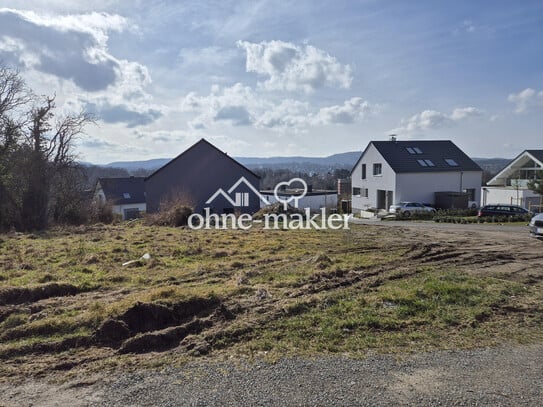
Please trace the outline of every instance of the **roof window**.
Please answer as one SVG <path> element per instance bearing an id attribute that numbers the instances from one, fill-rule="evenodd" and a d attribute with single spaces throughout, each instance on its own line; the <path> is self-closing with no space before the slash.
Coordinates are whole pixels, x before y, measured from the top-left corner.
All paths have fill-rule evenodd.
<path id="1" fill-rule="evenodd" d="M 418 154 L 422 154 L 422 150 L 420 148 L 416 147 L 406 147 L 406 149 L 409 153 L 410 154 L 414 154 L 412 155 Z"/>
<path id="2" fill-rule="evenodd" d="M 131 198 L 130 193 L 125 192 L 126 193 L 123 193 L 124 200 L 125 199 L 129 199 Z"/>
<path id="3" fill-rule="evenodd" d="M 453 166 L 454 167 L 458 166 L 458 163 L 453 159 L 445 159 L 445 161 L 449 166 Z"/>
<path id="4" fill-rule="evenodd" d="M 417 160 L 418 164 L 423 167 L 434 167 L 435 165 L 432 160 L 426 159 L 421 159 Z"/>

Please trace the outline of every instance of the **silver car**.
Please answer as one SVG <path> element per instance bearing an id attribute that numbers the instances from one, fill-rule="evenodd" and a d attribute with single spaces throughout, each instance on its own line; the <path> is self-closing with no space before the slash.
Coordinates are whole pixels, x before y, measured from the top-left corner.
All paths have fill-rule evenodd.
<path id="1" fill-rule="evenodd" d="M 389 211 L 390 213 L 401 214 L 406 217 L 409 217 L 412 213 L 423 212 L 427 212 L 436 213 L 436 210 L 433 208 L 425 205 L 421 203 L 411 202 L 403 202 L 390 206 Z"/>
<path id="2" fill-rule="evenodd" d="M 530 231 L 530 235 L 536 238 L 543 239 L 543 213 L 540 213 L 532 218 L 529 224 Z"/>

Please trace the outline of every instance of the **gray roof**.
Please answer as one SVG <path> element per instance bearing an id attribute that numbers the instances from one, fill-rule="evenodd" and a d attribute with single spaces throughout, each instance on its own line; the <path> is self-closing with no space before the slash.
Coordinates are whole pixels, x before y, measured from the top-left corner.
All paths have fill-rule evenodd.
<path id="1" fill-rule="evenodd" d="M 525 150 L 534 157 L 541 162 L 543 162 L 543 150 Z"/>
<path id="2" fill-rule="evenodd" d="M 226 157 L 242 169 L 247 171 L 259 179 L 261 178 L 259 176 L 239 162 L 203 138 L 188 148 L 176 157 L 171 160 L 146 177 L 145 180 L 152 178 L 156 174 L 175 161 L 182 158 L 184 155 L 192 149 L 201 144 L 206 145 L 207 147 L 215 150 Z"/>
<path id="3" fill-rule="evenodd" d="M 444 172 L 457 171 L 483 171 L 480 167 L 451 141 L 447 140 L 413 140 L 411 141 L 373 141 L 371 142 L 383 157 L 396 173 Z"/>
<path id="4" fill-rule="evenodd" d="M 145 190 L 144 177 L 125 177 L 121 178 L 99 178 L 98 181 L 100 184 L 108 201 L 115 205 L 142 203 L 146 203 Z"/>

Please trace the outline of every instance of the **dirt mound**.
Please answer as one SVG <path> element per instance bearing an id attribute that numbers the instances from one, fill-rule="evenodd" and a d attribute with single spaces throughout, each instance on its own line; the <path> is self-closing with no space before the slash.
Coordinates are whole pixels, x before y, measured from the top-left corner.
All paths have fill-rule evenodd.
<path id="1" fill-rule="evenodd" d="M 217 297 L 205 298 L 196 297 L 185 301 L 169 305 L 153 303 L 137 303 L 115 319 L 111 318 L 105 321 L 97 330 L 94 336 L 98 344 L 115 348 L 119 348 L 119 353 L 142 353 L 152 351 L 163 351 L 177 346 L 188 334 L 196 334 L 216 323 L 218 323 L 235 318 L 234 314 L 224 306 Z"/>
<path id="2" fill-rule="evenodd" d="M 175 347 L 179 345 L 180 341 L 190 334 L 195 334 L 199 333 L 204 329 L 209 327 L 213 324 L 211 320 L 203 320 L 197 319 L 189 323 L 179 326 L 172 327 L 156 332 L 142 334 L 126 340 L 119 349 L 119 353 L 143 353 L 153 351 L 164 351 Z"/>
<path id="3" fill-rule="evenodd" d="M 216 298 L 195 298 L 168 306 L 152 303 L 138 303 L 130 308 L 118 318 L 125 323 L 132 334 L 159 330 L 167 327 L 179 325 L 194 317 L 201 317 L 210 315 L 220 304 L 220 301 Z"/>
<path id="4" fill-rule="evenodd" d="M 68 296 L 75 295 L 83 291 L 81 288 L 70 284 L 56 283 L 52 283 L 34 287 L 9 287 L 0 289 L 0 305 L 17 304 L 32 302 L 34 302 L 52 297 Z"/>
<path id="5" fill-rule="evenodd" d="M 126 323 L 122 321 L 117 320 L 110 318 L 103 322 L 97 331 L 95 336 L 98 342 L 104 345 L 114 347 L 118 347 L 122 341 L 130 336 L 130 331 Z"/>

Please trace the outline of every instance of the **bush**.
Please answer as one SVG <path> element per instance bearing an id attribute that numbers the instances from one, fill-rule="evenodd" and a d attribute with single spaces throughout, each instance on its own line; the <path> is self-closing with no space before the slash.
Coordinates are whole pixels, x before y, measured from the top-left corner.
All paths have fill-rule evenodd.
<path id="1" fill-rule="evenodd" d="M 112 224 L 115 219 L 115 215 L 113 213 L 113 205 L 109 202 L 105 202 L 107 203 L 101 205 L 96 203 L 92 203 L 90 214 L 90 222 L 95 223 Z"/>
<path id="2" fill-rule="evenodd" d="M 193 207 L 186 200 L 181 198 L 182 199 L 172 199 L 161 203 L 159 212 L 155 214 L 146 214 L 146 222 L 148 225 L 169 226 L 176 227 L 188 225 L 188 219 L 193 213 Z"/>
<path id="3" fill-rule="evenodd" d="M 439 209 L 437 212 L 437 216 L 447 216 L 464 217 L 477 216 L 479 210 L 475 209 L 449 208 L 451 209 Z"/>
<path id="4" fill-rule="evenodd" d="M 399 220 L 432 220 L 435 218 L 436 214 L 433 212 L 413 212 L 408 216 L 407 216 L 400 212 L 396 214 L 396 219 Z"/>

